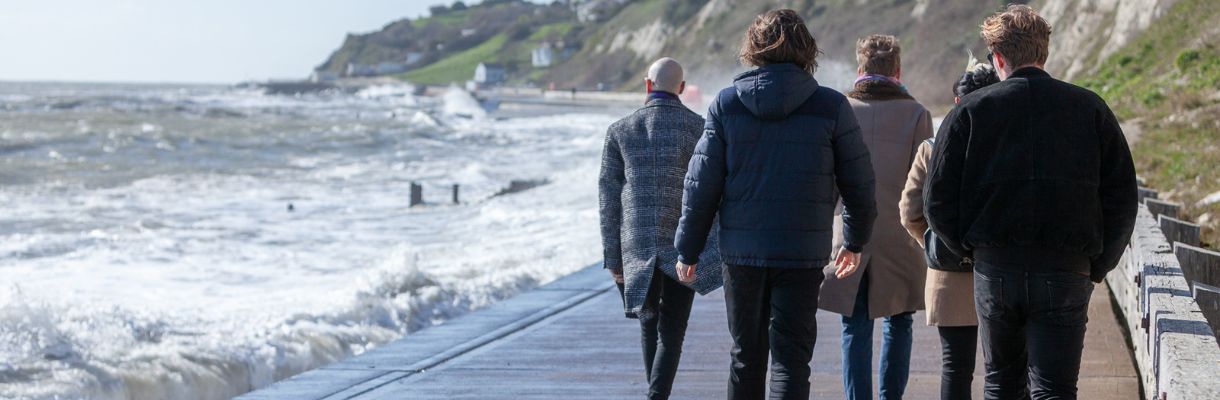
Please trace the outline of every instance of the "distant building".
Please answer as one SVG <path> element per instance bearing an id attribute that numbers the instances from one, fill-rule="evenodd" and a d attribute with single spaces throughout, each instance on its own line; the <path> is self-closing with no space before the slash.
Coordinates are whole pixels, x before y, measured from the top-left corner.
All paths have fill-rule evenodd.
<path id="1" fill-rule="evenodd" d="M 350 77 L 366 77 L 401 73 L 409 70 L 408 64 L 400 62 L 383 62 L 371 65 L 367 64 L 348 63 L 343 76 Z"/>
<path id="2" fill-rule="evenodd" d="M 375 75 L 383 75 L 399 73 L 404 72 L 408 69 L 404 63 L 390 62 L 383 62 L 377 64 L 374 69 Z"/>
<path id="3" fill-rule="evenodd" d="M 376 66 L 353 63 L 348 63 L 344 75 L 348 77 L 363 77 L 376 75 Z"/>
<path id="4" fill-rule="evenodd" d="M 315 83 L 330 82 L 338 79 L 339 75 L 335 72 L 327 71 L 315 70 L 310 76 L 309 80 Z"/>
<path id="5" fill-rule="evenodd" d="M 502 65 L 491 63 L 480 63 L 476 68 L 473 81 L 481 86 L 485 86 L 498 84 L 504 82 L 506 78 L 506 71 Z"/>
<path id="6" fill-rule="evenodd" d="M 404 64 L 407 66 L 411 66 L 417 63 L 423 59 L 423 53 L 416 51 L 407 52 Z"/>
<path id="7" fill-rule="evenodd" d="M 538 47 L 537 47 L 532 50 L 532 65 L 535 67 L 545 68 L 550 66 L 554 63 L 555 53 L 549 43 L 544 43 Z"/>

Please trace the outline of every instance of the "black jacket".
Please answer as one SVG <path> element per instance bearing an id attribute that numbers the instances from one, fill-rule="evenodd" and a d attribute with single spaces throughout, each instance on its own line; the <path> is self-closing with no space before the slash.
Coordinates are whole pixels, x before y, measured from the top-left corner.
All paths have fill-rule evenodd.
<path id="1" fill-rule="evenodd" d="M 1033 249 L 1089 259 L 1088 273 L 1098 282 L 1116 266 L 1133 230 L 1137 210 L 1135 173 L 1128 145 L 1113 113 L 1102 99 L 1088 90 L 1055 79 L 1039 68 L 1021 68 L 1008 79 L 965 96 L 943 122 L 938 132 L 925 191 L 925 213 L 931 228 L 955 252 L 966 257 L 978 249 Z M 1043 260 L 1042 265 L 1053 265 L 1056 260 Z"/>
<path id="2" fill-rule="evenodd" d="M 725 264 L 793 268 L 820 268 L 826 265 L 831 253 L 832 225 L 839 191 L 844 199 L 845 247 L 859 251 L 868 242 L 876 212 L 874 201 L 874 178 L 869 154 L 853 112 L 845 96 L 828 88 L 820 87 L 810 74 L 791 64 L 773 64 L 736 76 L 733 87 L 722 90 L 710 106 L 705 129 L 687 169 L 682 213 L 675 242 L 681 262 L 694 264 L 704 247 L 714 217 L 719 212 L 721 254 Z"/>

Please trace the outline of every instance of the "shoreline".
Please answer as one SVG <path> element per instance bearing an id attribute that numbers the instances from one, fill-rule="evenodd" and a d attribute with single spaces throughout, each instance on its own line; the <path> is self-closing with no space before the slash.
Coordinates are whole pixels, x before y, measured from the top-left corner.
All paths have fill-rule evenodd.
<path id="1" fill-rule="evenodd" d="M 439 365 L 469 353 L 475 352 L 499 340 L 529 328 L 614 289 L 613 284 L 599 262 L 545 284 L 449 320 L 386 343 L 361 354 L 307 371 L 236 397 L 245 400 L 278 399 L 347 399 L 367 393 L 395 381 L 425 372 Z"/>

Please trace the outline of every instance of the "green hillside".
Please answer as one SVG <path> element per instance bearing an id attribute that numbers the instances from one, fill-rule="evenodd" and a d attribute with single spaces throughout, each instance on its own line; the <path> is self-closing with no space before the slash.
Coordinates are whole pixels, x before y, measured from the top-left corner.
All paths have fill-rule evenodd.
<path id="1" fill-rule="evenodd" d="M 477 46 L 448 56 L 436 62 L 421 68 L 402 74 L 402 78 L 410 82 L 428 84 L 447 84 L 453 82 L 461 82 L 470 79 L 479 63 L 497 61 L 497 54 L 504 46 L 508 36 L 502 34 L 498 34 Z"/>
<path id="2" fill-rule="evenodd" d="M 1110 102 L 1120 118 L 1141 125 L 1142 133 L 1133 148 L 1138 170 L 1150 186 L 1161 190 L 1162 196 L 1184 204 L 1185 217 L 1204 226 L 1205 241 L 1214 246 L 1220 242 L 1220 202 L 1207 205 L 1196 205 L 1203 197 L 1220 191 L 1220 62 L 1220 29 L 1220 2 L 1212 0 L 1178 0 L 1169 10 L 1134 40 L 1101 62 L 1098 71 L 1078 80 L 1081 84 L 1097 91 Z"/>

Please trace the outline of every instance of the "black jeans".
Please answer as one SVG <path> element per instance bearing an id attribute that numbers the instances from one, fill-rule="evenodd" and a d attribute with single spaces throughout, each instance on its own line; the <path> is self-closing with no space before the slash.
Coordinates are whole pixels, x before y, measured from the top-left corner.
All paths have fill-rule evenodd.
<path id="1" fill-rule="evenodd" d="M 971 400 L 971 388 L 975 367 L 976 351 L 978 332 L 978 326 L 953 326 L 951 327 L 938 327 L 942 350 L 942 368 L 940 392 L 940 400 Z"/>
<path id="2" fill-rule="evenodd" d="M 668 399 L 679 365 L 685 334 L 695 292 L 655 269 L 644 307 L 653 311 L 640 319 L 645 370 L 649 385 L 648 399 Z"/>
<path id="3" fill-rule="evenodd" d="M 1086 275 L 1057 269 L 1032 267 L 1028 265 L 1004 264 L 975 259 L 975 298 L 986 365 L 985 398 L 998 400 L 1029 398 L 1038 399 L 1075 399 L 1087 320 L 1088 305 L 1094 285 Z"/>
<path id="4" fill-rule="evenodd" d="M 730 334 L 735 342 L 731 351 L 731 366 L 727 397 L 731 400 L 752 400 L 764 398 L 768 366 L 768 353 L 771 358 L 770 399 L 809 399 L 810 362 L 817 334 L 816 313 L 823 274 L 821 268 L 799 269 L 726 265 L 724 271 L 724 286 Z"/>

